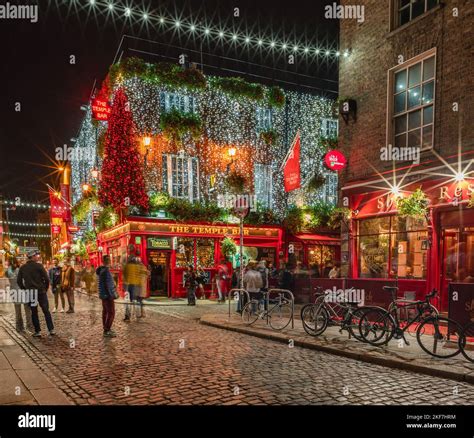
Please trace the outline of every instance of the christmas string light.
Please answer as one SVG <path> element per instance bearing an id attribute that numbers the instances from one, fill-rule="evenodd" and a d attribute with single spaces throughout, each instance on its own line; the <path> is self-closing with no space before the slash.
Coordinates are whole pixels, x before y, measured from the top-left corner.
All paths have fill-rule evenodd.
<path id="1" fill-rule="evenodd" d="M 49 209 L 51 208 L 49 204 L 31 203 L 15 201 L 8 200 L 4 200 L 2 204 L 18 207 L 32 208 L 43 209 Z M 58 207 L 58 209 L 70 209 L 70 207 Z"/>
<path id="2" fill-rule="evenodd" d="M 132 18 L 152 24 L 158 24 L 162 27 L 168 26 L 171 29 L 179 30 L 181 32 L 189 32 L 194 35 L 201 34 L 208 38 L 213 36 L 217 37 L 218 41 L 229 40 L 234 44 L 239 42 L 244 43 L 247 47 L 250 45 L 259 49 L 266 47 L 276 50 L 277 49 L 295 54 L 299 53 L 307 55 L 320 55 L 328 57 L 330 56 L 336 59 L 340 57 L 341 53 L 341 49 L 327 49 L 319 47 L 301 47 L 296 44 L 290 44 L 269 38 L 264 39 L 259 37 L 238 34 L 233 31 L 224 30 L 221 26 L 201 26 L 189 20 L 178 19 L 170 17 L 158 16 L 145 12 L 135 10 L 128 5 L 126 6 L 117 3 L 93 0 L 88 0 L 90 7 L 95 9 L 101 7 L 107 8 L 108 13 L 119 17 L 123 16 L 130 20 Z M 350 57 L 351 52 L 348 48 L 342 51 L 344 58 Z"/>
<path id="3" fill-rule="evenodd" d="M 11 233 L 1 232 L 0 234 L 5 235 L 19 237 L 23 237 L 42 238 L 49 238 L 52 237 L 48 234 L 38 234 L 20 233 Z"/>
<path id="4" fill-rule="evenodd" d="M 244 175 L 250 182 L 250 189 L 257 192 L 263 180 L 271 180 L 272 189 L 270 207 L 279 217 L 283 217 L 287 198 L 289 204 L 301 203 L 309 205 L 317 201 L 335 203 L 337 191 L 337 174 L 326 169 L 323 165 L 323 157 L 326 151 L 321 142 L 325 122 L 329 120 L 337 126 L 337 119 L 332 118 L 334 101 L 324 97 L 293 91 L 283 91 L 286 104 L 282 107 L 269 107 L 267 103 L 246 98 L 235 98 L 215 87 L 209 87 L 203 90 L 193 91 L 183 87 L 173 87 L 163 84 L 154 84 L 135 77 L 121 81 L 120 85 L 125 89 L 136 128 L 139 148 L 143 165 L 147 192 L 157 192 L 163 190 L 163 154 L 173 154 L 179 156 L 180 152 L 186 157 L 198 157 L 200 198 L 204 201 L 213 200 L 210 189 L 210 176 L 214 178 L 219 194 L 224 192 L 224 181 L 230 169 Z M 310 192 L 300 189 L 288 194 L 284 193 L 283 180 L 280 168 L 297 130 L 301 132 L 301 167 L 302 181 L 306 181 L 316 172 L 325 177 L 326 182 L 321 189 Z M 164 136 L 160 126 L 161 114 L 176 106 L 198 115 L 202 123 L 202 135 L 198 141 L 188 141 L 181 145 L 174 144 Z M 87 179 L 94 165 L 93 160 L 72 160 L 72 186 L 74 203 L 81 198 L 81 186 Z M 89 147 L 95 151 L 96 128 L 92 122 L 90 108 L 82 122 L 78 140 L 74 147 Z M 275 131 L 277 139 L 273 144 L 267 145 L 260 134 L 269 130 Z M 230 147 L 235 148 L 238 154 L 231 164 L 227 152 Z M 102 122 L 97 129 L 106 130 L 106 123 Z M 212 75 L 207 81 L 214 81 Z M 145 145 L 145 136 L 149 144 Z"/>
<path id="5" fill-rule="evenodd" d="M 24 222 L 6 221 L 4 220 L 0 223 L 17 226 L 22 226 L 35 227 L 33 226 L 48 227 L 52 225 L 49 223 L 28 223 Z"/>

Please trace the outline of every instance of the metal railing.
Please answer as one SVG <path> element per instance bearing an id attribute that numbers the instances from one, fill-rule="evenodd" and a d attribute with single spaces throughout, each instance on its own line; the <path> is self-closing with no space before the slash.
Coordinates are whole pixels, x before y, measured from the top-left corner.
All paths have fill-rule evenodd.
<path id="1" fill-rule="evenodd" d="M 291 303 L 292 313 L 291 320 L 291 324 L 292 330 L 294 327 L 294 323 L 295 303 L 294 294 L 289 290 L 285 289 L 273 288 L 268 290 L 266 294 L 266 302 L 267 310 L 269 307 L 269 302 L 270 296 L 272 293 L 276 293 L 285 295 L 289 296 L 289 300 Z M 267 326 L 268 324 L 268 313 L 267 315 Z"/>
<path id="2" fill-rule="evenodd" d="M 228 292 L 227 297 L 229 301 L 229 307 L 228 316 L 230 320 L 231 314 L 231 302 L 233 301 L 240 302 L 243 309 L 242 301 L 241 298 L 242 298 L 242 294 L 243 292 L 246 296 L 247 300 L 246 302 L 250 302 L 250 297 L 249 292 L 244 289 L 243 289 L 236 288 L 232 289 Z M 239 295 L 238 301 L 234 298 L 236 293 L 240 294 Z"/>

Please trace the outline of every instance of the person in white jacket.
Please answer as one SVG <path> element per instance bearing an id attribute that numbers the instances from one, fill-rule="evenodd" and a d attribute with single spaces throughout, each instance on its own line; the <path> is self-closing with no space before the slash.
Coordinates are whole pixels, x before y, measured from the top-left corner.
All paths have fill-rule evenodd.
<path id="1" fill-rule="evenodd" d="M 256 268 L 256 261 L 250 261 L 247 266 L 247 270 L 244 276 L 243 281 L 244 286 L 245 290 L 249 293 L 251 299 L 252 299 L 252 293 L 254 296 L 260 293 L 260 291 L 263 286 L 263 282 L 261 274 Z M 254 309 L 255 311 L 258 309 Z"/>

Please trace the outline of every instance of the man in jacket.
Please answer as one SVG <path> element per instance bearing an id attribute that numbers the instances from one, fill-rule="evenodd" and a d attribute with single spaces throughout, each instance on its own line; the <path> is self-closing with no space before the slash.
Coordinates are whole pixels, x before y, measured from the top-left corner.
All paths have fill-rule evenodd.
<path id="1" fill-rule="evenodd" d="M 18 274 L 17 281 L 19 288 L 32 293 L 37 296 L 37 303 L 35 299 L 30 300 L 30 304 L 33 324 L 35 332 L 32 336 L 37 337 L 41 337 L 41 329 L 38 314 L 38 304 L 41 308 L 45 318 L 48 330 L 50 335 L 55 335 L 54 326 L 49 309 L 49 305 L 47 296 L 47 292 L 49 285 L 49 280 L 47 272 L 39 262 L 40 255 L 39 251 L 32 251 L 28 253 L 28 259 L 27 263 L 20 267 Z"/>
<path id="2" fill-rule="evenodd" d="M 256 265 L 255 261 L 250 261 L 247 266 L 247 270 L 244 276 L 243 281 L 244 286 L 245 290 L 249 293 L 251 299 L 256 298 L 260 300 L 260 291 L 263 285 L 262 277 L 260 272 L 256 270 Z M 255 308 L 252 310 L 256 311 L 259 309 Z"/>
<path id="3" fill-rule="evenodd" d="M 58 260 L 54 259 L 53 263 L 53 267 L 50 268 L 48 273 L 54 299 L 55 306 L 52 313 L 55 313 L 59 308 L 59 297 L 61 300 L 62 308 L 61 312 L 65 312 L 65 302 L 64 293 L 61 288 L 61 282 L 62 270 L 59 266 Z"/>
<path id="4" fill-rule="evenodd" d="M 105 337 L 114 337 L 117 335 L 111 329 L 115 315 L 115 306 L 114 301 L 116 297 L 116 289 L 114 281 L 109 269 L 110 263 L 110 255 L 103 255 L 103 265 L 96 269 L 96 273 L 98 277 L 98 286 L 99 298 L 101 299 L 103 311 L 102 310 L 103 333 Z"/>
<path id="5" fill-rule="evenodd" d="M 65 313 L 74 313 L 75 300 L 74 296 L 75 276 L 75 269 L 71 266 L 70 259 L 66 259 L 61 274 L 61 285 L 62 291 L 66 294 L 68 302 L 69 310 Z"/>
<path id="6" fill-rule="evenodd" d="M 141 284 L 141 274 L 140 276 L 141 269 L 139 263 L 138 263 L 134 254 L 131 254 L 128 258 L 126 263 L 123 268 L 123 286 L 125 293 L 125 298 L 128 299 L 125 308 L 125 315 L 124 322 L 130 322 L 131 318 L 132 310 L 132 305 L 135 305 L 135 301 L 137 297 L 139 288 Z"/>

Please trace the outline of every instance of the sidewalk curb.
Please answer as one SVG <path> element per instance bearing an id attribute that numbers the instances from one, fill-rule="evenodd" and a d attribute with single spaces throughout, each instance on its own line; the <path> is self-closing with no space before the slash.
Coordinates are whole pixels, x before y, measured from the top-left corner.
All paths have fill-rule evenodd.
<path id="1" fill-rule="evenodd" d="M 293 338 L 282 333 L 265 333 L 242 327 L 237 327 L 225 324 L 207 320 L 205 314 L 200 320 L 201 324 L 244 334 L 287 344 L 290 339 L 293 339 L 295 346 L 315 350 L 364 362 L 397 369 L 438 377 L 474 384 L 474 373 L 469 375 L 459 373 L 452 371 L 438 369 L 411 363 L 401 360 L 397 360 L 389 358 L 379 357 L 367 354 L 343 350 L 333 347 L 311 343 L 306 341 L 301 337 L 297 337 Z"/>

